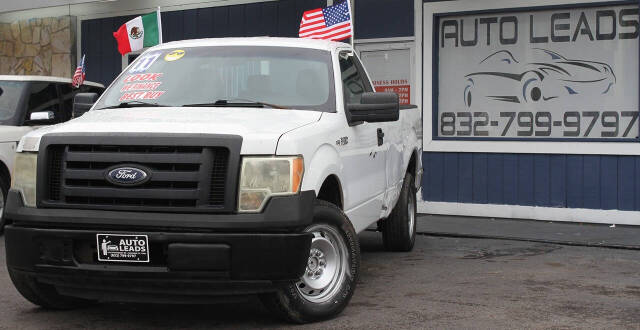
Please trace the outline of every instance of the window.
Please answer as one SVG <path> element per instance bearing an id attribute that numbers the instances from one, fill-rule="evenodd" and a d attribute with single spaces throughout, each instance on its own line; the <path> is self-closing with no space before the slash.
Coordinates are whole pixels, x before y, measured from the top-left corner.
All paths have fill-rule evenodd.
<path id="1" fill-rule="evenodd" d="M 56 117 L 56 122 L 63 122 L 69 120 L 71 116 L 73 105 L 73 101 L 75 94 L 73 89 L 70 84 L 59 84 L 62 104 L 61 115 Z"/>
<path id="2" fill-rule="evenodd" d="M 343 91 L 346 104 L 351 104 L 360 103 L 362 93 L 373 91 L 365 75 L 357 58 L 350 53 L 352 52 L 342 52 L 340 55 L 340 62 L 341 76 L 343 84 Z"/>
<path id="3" fill-rule="evenodd" d="M 30 84 L 27 113 L 26 119 L 28 120 L 33 112 L 37 112 L 52 111 L 57 118 L 60 113 L 60 108 L 58 96 L 55 83 L 35 82 Z"/>
<path id="4" fill-rule="evenodd" d="M 22 113 L 18 109 L 25 90 L 27 87 L 27 83 L 18 81 L 0 81 L 0 125 L 14 125 L 16 114 Z"/>

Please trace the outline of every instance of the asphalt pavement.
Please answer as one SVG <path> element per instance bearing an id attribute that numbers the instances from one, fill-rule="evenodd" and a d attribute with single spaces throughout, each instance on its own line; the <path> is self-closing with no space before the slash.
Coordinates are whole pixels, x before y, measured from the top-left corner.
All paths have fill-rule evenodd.
<path id="1" fill-rule="evenodd" d="M 361 234 L 362 256 L 361 274 L 353 300 L 342 315 L 333 320 L 299 327 L 310 329 L 501 328 L 640 328 L 640 251 L 563 245 L 505 240 L 420 236 L 412 253 L 389 253 L 383 251 L 380 235 L 374 231 Z M 17 293 L 9 280 L 5 264 L 4 239 L 0 237 L 0 329 L 130 329 L 163 328 L 198 329 L 211 328 L 288 328 L 292 326 L 273 318 L 254 297 L 245 301 L 214 305 L 161 305 L 104 303 L 73 311 L 47 311 L 30 304 Z"/>
<path id="2" fill-rule="evenodd" d="M 501 219 L 481 217 L 468 217 L 441 215 L 422 215 L 418 216 L 417 232 L 435 236 L 506 239 L 548 243 L 556 243 L 565 245 L 588 246 L 633 249 L 640 250 L 640 226 L 633 226 L 568 222 L 558 222 L 534 220 L 508 219 Z"/>

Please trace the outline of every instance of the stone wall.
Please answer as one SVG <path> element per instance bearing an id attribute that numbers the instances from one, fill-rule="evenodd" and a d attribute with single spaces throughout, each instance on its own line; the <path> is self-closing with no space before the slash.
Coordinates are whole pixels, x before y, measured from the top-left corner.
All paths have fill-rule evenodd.
<path id="1" fill-rule="evenodd" d="M 75 68 L 76 58 L 75 51 L 76 47 L 75 28 L 75 17 L 67 16 L 60 17 L 36 18 L 26 20 L 22 20 L 11 23 L 0 23 L 0 74 L 23 75 L 46 75 L 64 77 L 71 77 Z"/>

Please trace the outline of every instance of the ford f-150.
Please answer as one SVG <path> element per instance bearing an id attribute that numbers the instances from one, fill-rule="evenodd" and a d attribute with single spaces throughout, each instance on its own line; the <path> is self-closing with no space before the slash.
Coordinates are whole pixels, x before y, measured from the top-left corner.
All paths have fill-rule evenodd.
<path id="1" fill-rule="evenodd" d="M 376 224 L 389 251 L 410 251 L 414 244 L 416 223 L 416 192 L 422 173 L 422 126 L 420 110 L 414 106 L 400 107 L 396 93 L 375 93 L 367 72 L 349 45 L 335 42 L 279 38 L 228 38 L 169 42 L 148 49 L 126 68 L 100 97 L 90 93 L 76 95 L 76 108 L 92 104 L 91 109 L 79 118 L 29 133 L 19 142 L 14 177 L 5 208 L 7 265 L 13 284 L 26 299 L 45 308 L 66 309 L 98 301 L 206 302 L 240 294 L 257 294 L 273 312 L 293 322 L 310 322 L 333 317 L 343 310 L 354 293 L 359 272 L 360 249 L 357 234 Z"/>

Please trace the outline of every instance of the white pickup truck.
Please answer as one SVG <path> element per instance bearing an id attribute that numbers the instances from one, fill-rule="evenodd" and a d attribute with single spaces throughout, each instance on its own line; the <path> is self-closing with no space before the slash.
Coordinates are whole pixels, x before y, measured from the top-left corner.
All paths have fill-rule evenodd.
<path id="1" fill-rule="evenodd" d="M 10 184 L 16 147 L 21 138 L 27 133 L 39 127 L 63 122 L 72 118 L 72 107 L 74 96 L 81 92 L 89 92 L 101 94 L 104 89 L 103 85 L 87 81 L 79 88 L 72 88 L 71 79 L 67 78 L 46 76 L 0 75 L 0 235 L 4 227 L 3 212 L 4 204 Z"/>
<path id="2" fill-rule="evenodd" d="M 15 286 L 26 299 L 45 308 L 63 309 L 100 301 L 206 302 L 239 294 L 258 294 L 266 305 L 277 314 L 293 322 L 310 322 L 333 317 L 343 310 L 354 293 L 359 272 L 360 251 L 357 234 L 377 223 L 387 249 L 394 251 L 411 251 L 415 240 L 416 192 L 421 177 L 422 129 L 420 109 L 411 106 L 400 108 L 396 93 L 376 93 L 361 62 L 347 43 L 277 38 L 230 38 L 171 42 L 148 49 L 120 74 L 86 114 L 69 122 L 32 132 L 21 140 L 16 159 L 16 170 L 6 205 L 6 247 L 8 270 Z M 80 108 L 96 101 L 97 94 L 78 94 L 74 107 Z"/>

